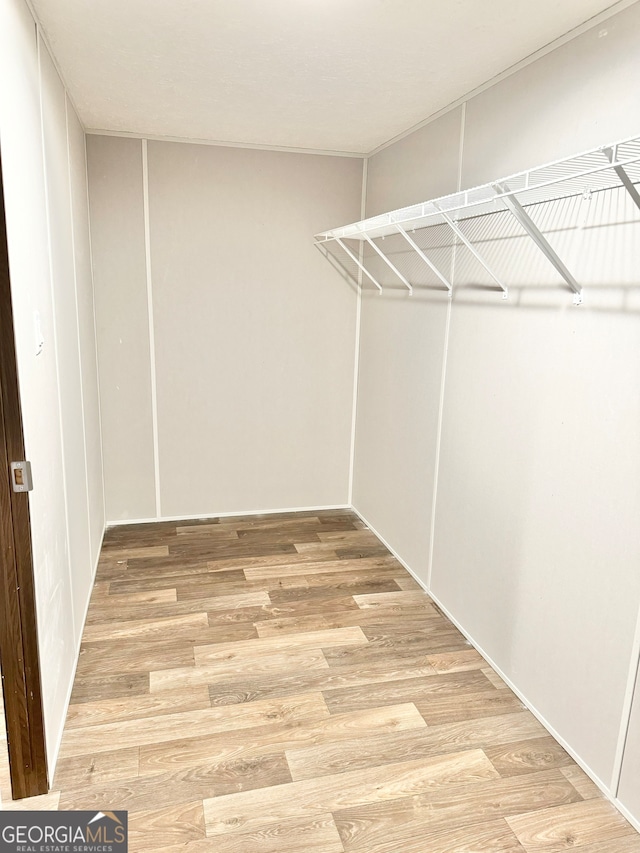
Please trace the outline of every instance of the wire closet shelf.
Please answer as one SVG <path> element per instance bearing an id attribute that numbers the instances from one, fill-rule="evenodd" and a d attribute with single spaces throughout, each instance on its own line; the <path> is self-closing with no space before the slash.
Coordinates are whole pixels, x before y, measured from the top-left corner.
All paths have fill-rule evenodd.
<path id="1" fill-rule="evenodd" d="M 437 225 L 447 225 L 456 240 L 465 245 L 503 292 L 503 299 L 508 297 L 508 288 L 460 227 L 460 222 L 477 217 L 507 212 L 514 218 L 552 264 L 573 293 L 573 304 L 581 304 L 583 299 L 582 287 L 573 276 L 527 211 L 528 207 L 578 196 L 590 198 L 592 194 L 624 187 L 636 206 L 640 209 L 640 194 L 636 186 L 640 181 L 640 137 L 634 137 L 518 173 L 466 190 L 416 204 L 317 234 L 314 241 L 320 246 L 333 242 L 339 246 L 355 265 L 381 292 L 383 286 L 365 265 L 362 253 L 349 247 L 344 240 L 356 240 L 367 244 L 411 293 L 413 289 L 411 282 L 394 264 L 375 241 L 390 235 L 401 235 L 407 245 L 436 276 L 451 294 L 452 284 L 414 239 L 413 232 Z"/>

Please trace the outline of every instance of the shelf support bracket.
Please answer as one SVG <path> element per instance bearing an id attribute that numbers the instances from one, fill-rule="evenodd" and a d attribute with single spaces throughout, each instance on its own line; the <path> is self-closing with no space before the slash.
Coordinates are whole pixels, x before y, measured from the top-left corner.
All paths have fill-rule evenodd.
<path id="1" fill-rule="evenodd" d="M 407 287 L 411 296 L 413 292 L 413 287 L 406 278 L 395 266 L 366 233 L 362 232 L 365 239 L 372 247 L 375 251 L 406 287 Z"/>
<path id="2" fill-rule="evenodd" d="M 452 291 L 452 285 L 430 260 L 423 251 L 411 237 L 407 233 L 402 226 L 396 223 L 395 226 L 398 231 L 429 268 L 439 279 L 448 291 L 450 294 Z"/>
<path id="3" fill-rule="evenodd" d="M 573 302 L 577 305 L 581 304 L 583 300 L 582 289 L 574 277 L 570 272 L 521 204 L 513 195 L 509 195 L 510 190 L 506 184 L 493 186 L 502 201 L 538 247 L 570 287 L 574 294 Z"/>
<path id="4" fill-rule="evenodd" d="M 492 270 L 470 241 L 467 238 L 459 227 L 449 215 L 433 202 L 435 206 L 444 220 L 449 226 L 453 232 L 461 241 L 491 277 L 503 291 L 503 299 L 508 298 L 508 288 Z"/>
<path id="5" fill-rule="evenodd" d="M 613 165 L 613 169 L 616 173 L 636 206 L 640 209 L 640 194 L 622 165 Z M 614 149 L 610 148 L 604 148 L 603 152 L 612 165 L 616 160 Z"/>
<path id="6" fill-rule="evenodd" d="M 335 239 L 337 243 L 359 268 L 373 283 L 381 294 L 382 288 L 378 281 L 373 277 L 360 261 L 344 243 L 341 239 L 336 237 Z"/>

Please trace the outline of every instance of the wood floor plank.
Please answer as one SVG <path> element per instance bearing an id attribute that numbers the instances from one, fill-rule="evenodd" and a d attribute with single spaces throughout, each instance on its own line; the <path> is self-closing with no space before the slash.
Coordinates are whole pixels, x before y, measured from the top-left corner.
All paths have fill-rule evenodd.
<path id="1" fill-rule="evenodd" d="M 429 665 L 421 665 L 422 661 L 418 661 L 413 668 L 405 667 L 402 662 L 397 669 L 387 666 L 363 668 L 349 672 L 331 672 L 328 667 L 319 671 L 292 671 L 282 674 L 253 677 L 249 680 L 245 677 L 209 683 L 209 693 L 212 704 L 233 704 L 261 699 L 282 697 L 315 690 L 324 691 L 354 687 L 368 686 L 371 691 L 381 684 L 402 680 L 417 678 L 435 674 Z"/>
<path id="2" fill-rule="evenodd" d="M 194 628 L 202 627 L 208 628 L 209 624 L 206 612 L 185 615 L 173 616 L 162 619 L 143 619 L 120 622 L 112 622 L 107 625 L 86 625 L 83 636 L 84 642 L 93 642 L 105 640 L 131 639 L 135 638 L 148 639 L 164 635 L 169 636 L 173 639 L 182 635 L 192 636 Z"/>
<path id="3" fill-rule="evenodd" d="M 208 762 L 213 763 L 253 757 L 315 744 L 341 743 L 356 738 L 386 731 L 397 731 L 423 729 L 427 725 L 413 704 L 407 704 L 308 720 L 302 726 L 296 721 L 284 721 L 236 731 L 232 730 L 195 738 L 179 738 L 159 744 L 142 745 L 140 749 L 140 775 L 155 774 Z"/>
<path id="4" fill-rule="evenodd" d="M 356 806 L 375 801 L 403 798 L 429 789 L 462 781 L 477 782 L 497 777 L 497 773 L 481 750 L 472 750 L 426 760 L 413 761 L 297 782 L 247 793 L 232 794 L 204 801 L 206 833 L 210 836 L 248 830 L 253 826 L 271 820 L 275 821 L 314 816 L 322 813 Z"/>
<path id="5" fill-rule="evenodd" d="M 201 589 L 207 589 L 207 595 L 215 595 L 219 589 L 227 589 L 232 588 L 234 592 L 243 592 L 245 580 L 244 573 L 239 569 L 225 571 L 211 571 L 194 573 L 184 572 L 178 575 L 173 574 L 169 575 L 156 574 L 150 577 L 146 575 L 138 576 L 132 579 L 112 580 L 110 588 L 110 594 L 122 594 L 135 593 L 143 591 L 170 588 L 176 588 L 178 600 L 180 600 L 180 591 L 195 590 L 197 596 Z"/>
<path id="6" fill-rule="evenodd" d="M 204 829 L 203 800 L 199 799 L 191 803 L 184 803 L 168 808 L 149 809 L 140 811 L 130 811 L 128 818 L 128 834 L 130 847 L 133 851 L 140 850 L 154 850 L 159 847 L 173 844 L 179 844 L 204 838 L 205 834 Z"/>
<path id="7" fill-rule="evenodd" d="M 64 755 L 69 756 L 78 755 L 91 751 L 99 752 L 110 750 L 115 742 L 124 747 L 132 745 L 139 746 L 175 740 L 179 737 L 200 737 L 217 732 L 254 727 L 264 723 L 301 720 L 316 720 L 329 714 L 321 694 L 317 693 L 287 698 L 283 700 L 268 700 L 221 708 L 210 708 L 118 722 L 101 724 L 66 730 L 64 736 Z"/>
<path id="8" fill-rule="evenodd" d="M 269 823 L 248 833 L 241 833 L 224 837 L 218 836 L 215 841 L 215 847 L 212 848 L 212 841 L 208 839 L 159 849 L 154 853 L 222 853 L 345 853 L 332 816 L 328 814 L 309 820 L 297 820 L 283 821 L 276 824 Z"/>
<path id="9" fill-rule="evenodd" d="M 478 748 L 482 749 L 488 757 L 491 748 L 499 747 L 514 736 L 520 737 L 520 743 L 536 742 L 544 730 L 528 711 L 514 714 L 447 724 L 417 730 L 386 731 L 342 743 L 315 744 L 285 751 L 294 781 L 376 766 Z"/>
<path id="10" fill-rule="evenodd" d="M 271 754 L 248 759 L 233 760 L 218 764 L 199 765 L 153 777 L 133 777 L 115 784 L 71 789 L 62 792 L 59 808 L 67 810 L 81 809 L 142 811 L 148 809 L 170 808 L 180 804 L 241 791 L 246 791 L 289 783 L 291 778 L 284 754 Z"/>
<path id="11" fill-rule="evenodd" d="M 271 578 L 302 574 L 306 575 L 327 574 L 336 574 L 352 572 L 357 568 L 358 573 L 370 571 L 392 570 L 397 571 L 397 560 L 386 553 L 384 556 L 358 560 L 358 564 L 355 568 L 350 561 L 333 559 L 315 562 L 311 561 L 304 563 L 304 572 L 300 571 L 300 563 L 283 564 L 275 566 L 248 568 L 243 569 L 248 580 L 267 580 Z M 304 553 L 311 553 L 308 548 Z M 323 550 L 318 547 L 318 551 Z"/>
<path id="12" fill-rule="evenodd" d="M 274 636 L 358 625 L 362 627 L 384 624 L 398 615 L 395 611 L 374 609 L 368 610 L 357 609 L 340 612 L 288 617 L 263 621 L 256 625 L 256 629 L 260 637 Z M 412 625 L 417 629 L 422 629 L 434 615 L 429 606 L 425 607 L 405 608 L 402 612 L 402 624 L 407 628 Z"/>
<path id="13" fill-rule="evenodd" d="M 125 673 L 118 673 L 110 675 L 94 675 L 88 667 L 88 672 L 77 671 L 70 701 L 72 705 L 78 703 L 131 696 L 141 696 L 149 693 L 149 672 Z"/>
<path id="14" fill-rule="evenodd" d="M 380 542 L 376 536 L 368 529 L 364 528 L 351 531 L 322 531 L 318 534 L 321 541 L 355 545 L 356 544 L 371 545 L 380 546 Z"/>
<path id="15" fill-rule="evenodd" d="M 238 540 L 238 533 L 236 528 L 227 525 L 215 524 L 203 524 L 195 526 L 192 525 L 188 526 L 183 525 L 177 526 L 175 530 L 176 536 L 176 541 L 186 542 L 203 540 L 213 542 L 234 540 Z"/>
<path id="16" fill-rule="evenodd" d="M 421 703 L 427 706 L 430 700 L 439 701 L 443 696 L 448 703 L 464 703 L 468 695 L 482 692 L 495 693 L 495 689 L 480 671 L 468 672 L 429 676 L 396 681 L 379 685 L 373 693 L 368 685 L 324 691 L 327 705 L 332 713 L 366 708 L 386 704 L 396 704 L 412 700 L 419 708 Z"/>
<path id="17" fill-rule="evenodd" d="M 223 655 L 219 660 L 208 664 L 159 671 L 150 673 L 150 693 L 162 695 L 165 691 L 184 690 L 192 690 L 200 685 L 205 685 L 241 679 L 245 683 L 249 680 L 253 682 L 268 673 L 275 680 L 297 671 L 310 675 L 328 670 L 328 665 L 321 650 L 302 648 L 288 651 L 248 656 Z"/>
<path id="18" fill-rule="evenodd" d="M 185 711 L 203 710 L 211 706 L 207 686 L 191 687 L 187 694 L 182 690 L 173 689 L 160 694 L 106 699 L 69 706 L 66 721 L 67 729 L 133 720 Z"/>
<path id="19" fill-rule="evenodd" d="M 110 559 L 129 559 L 137 557 L 143 557 L 148 558 L 165 556 L 169 554 L 169 549 L 167 545 L 149 545 L 151 546 L 133 547 L 128 546 L 124 547 L 108 548 L 107 552 Z"/>
<path id="20" fill-rule="evenodd" d="M 263 553 L 270 554 L 296 553 L 295 545 L 288 543 L 277 542 L 265 543 L 252 543 L 239 540 L 232 542 L 216 542 L 213 546 L 207 542 L 186 542 L 183 537 L 168 546 L 170 554 L 180 556 L 186 555 L 194 557 L 201 555 L 206 558 L 212 560 L 230 556 L 235 557 L 261 556 Z"/>
<path id="21" fill-rule="evenodd" d="M 486 661 L 475 649 L 467 648 L 451 652 L 445 652 L 428 656 L 428 661 L 435 671 L 440 673 L 465 671 L 475 669 L 479 669 L 483 671 L 486 676 L 490 680 L 489 675 L 486 671 Z"/>
<path id="22" fill-rule="evenodd" d="M 419 590 L 424 592 L 423 588 L 415 579 L 405 571 L 396 578 L 399 588 L 404 591 L 412 591 Z"/>
<path id="23" fill-rule="evenodd" d="M 358 850 L 370 853 L 395 853 L 400 850 L 404 853 L 477 853 L 523 853 L 523 849 L 514 834 L 502 819 L 447 830 L 435 831 L 431 830 L 426 823 L 416 827 L 409 833 L 403 832 L 401 827 L 392 827 L 387 830 L 384 838 L 378 838 L 373 846 L 359 847 L 343 840 L 344 851 Z"/>
<path id="24" fill-rule="evenodd" d="M 82 679 L 100 676 L 112 676 L 123 679 L 130 673 L 143 673 L 148 684 L 148 671 L 164 668 L 185 666 L 193 664 L 193 644 L 186 639 L 151 641 L 134 640 L 130 641 L 120 639 L 116 645 L 107 640 L 82 644 L 78 661 L 77 676 Z"/>
<path id="25" fill-rule="evenodd" d="M 404 668 L 418 668 L 428 666 L 432 669 L 429 659 L 429 655 L 424 653 L 424 649 L 401 646 L 397 647 L 383 646 L 370 643 L 366 646 L 325 648 L 324 653 L 331 670 L 335 672 L 348 674 L 364 670 L 371 671 L 389 669 L 398 670 Z M 429 648 L 432 649 L 450 642 L 456 643 L 456 638 L 438 637 L 429 639 Z"/>
<path id="26" fill-rule="evenodd" d="M 547 735 L 533 740 L 521 741 L 493 746 L 485 750 L 487 756 L 501 776 L 508 776 L 531 772 L 539 770 L 565 767 L 574 763 L 566 752 L 551 736 Z"/>
<path id="27" fill-rule="evenodd" d="M 111 595 L 101 603 L 101 609 L 112 609 L 116 612 L 124 606 L 143 605 L 146 614 L 146 609 L 149 605 L 172 604 L 177 601 L 176 589 L 168 588 L 168 589 L 144 591 L 136 593 L 131 593 L 124 596 L 116 595 Z"/>
<path id="28" fill-rule="evenodd" d="M 475 694 L 465 694 L 463 701 L 456 700 L 455 696 L 449 697 L 437 697 L 424 700 L 417 700 L 416 705 L 428 724 L 433 726 L 451 722 L 474 719 L 502 714 L 510 714 L 525 708 L 517 697 L 510 691 L 493 689 L 493 692 L 485 691 Z"/>
<path id="29" fill-rule="evenodd" d="M 273 568 L 279 566 L 297 566 L 302 567 L 306 565 L 313 565 L 326 560 L 336 560 L 336 556 L 329 552 L 325 554 L 301 554 L 296 551 L 282 554 L 272 554 L 255 557 L 227 557 L 208 560 L 207 565 L 214 570 L 228 570 L 239 569 L 243 570 L 266 568 Z"/>
<path id="30" fill-rule="evenodd" d="M 227 614 L 235 610 L 248 610 L 252 609 L 258 612 L 260 608 L 270 606 L 270 599 L 267 591 L 261 591 L 248 593 L 214 596 L 206 598 L 177 601 L 164 604 L 149 604 L 145 606 L 144 617 L 151 619 L 160 619 L 193 613 L 207 612 L 209 616 L 213 613 L 221 612 Z M 123 602 L 129 597 L 125 594 L 112 597 L 123 600 L 117 611 L 111 607 L 97 607 L 88 613 L 87 624 L 100 624 L 108 622 L 135 620 L 140 618 L 141 610 L 139 604 L 129 605 Z M 250 618 L 246 621 L 256 621 Z"/>
<path id="31" fill-rule="evenodd" d="M 399 589 L 394 577 L 369 576 L 353 574 L 345 576 L 338 580 L 334 575 L 321 575 L 323 584 L 310 583 L 309 578 L 303 577 L 306 599 L 325 599 L 338 598 L 359 593 L 365 593 L 395 591 Z M 269 586 L 269 593 L 271 600 L 275 605 L 300 598 L 300 578 L 295 578 L 296 583 L 292 588 Z M 314 576 L 309 577 L 314 580 Z"/>
<path id="32" fill-rule="evenodd" d="M 78 789 L 84 789 L 88 786 L 103 785 L 138 776 L 139 768 L 139 747 L 133 747 L 74 757 L 61 757 L 56 764 L 55 776 L 53 782 L 53 790 Z"/>
<path id="33" fill-rule="evenodd" d="M 269 529 L 246 528 L 238 531 L 238 540 L 244 544 L 250 544 L 254 546 L 276 544 L 284 544 L 296 546 L 296 551 L 298 543 L 319 543 L 320 541 L 317 529 L 299 526 L 301 527 L 296 527 Z"/>
<path id="34" fill-rule="evenodd" d="M 203 665 L 220 659 L 224 656 L 230 656 L 239 657 L 249 655 L 265 654 L 296 648 L 310 648 L 314 649 L 339 646 L 363 645 L 367 643 L 367 639 L 359 627 L 348 627 L 328 630 L 308 632 L 285 637 L 272 637 L 227 644 L 221 643 L 214 645 L 194 646 L 194 654 L 196 665 Z"/>
<path id="35" fill-rule="evenodd" d="M 636 834 L 632 836 L 626 836 L 614 839 L 607 839 L 606 843 L 598 842 L 594 844 L 583 845 L 577 848 L 578 853 L 640 853 L 640 835 Z"/>
<path id="36" fill-rule="evenodd" d="M 561 768 L 562 773 L 576 789 L 582 798 L 586 800 L 605 797 L 603 793 L 597 786 L 574 762 Z"/>
<path id="37" fill-rule="evenodd" d="M 334 815 L 345 849 L 370 852 L 393 850 L 423 850 L 442 849 L 444 853 L 449 853 L 448 849 L 436 846 L 436 839 L 441 836 L 446 839 L 450 827 L 455 827 L 459 835 L 449 836 L 460 844 L 464 838 L 469 846 L 463 851 L 474 850 L 474 832 L 471 827 L 494 825 L 497 820 L 520 813 L 524 809 L 542 809 L 570 804 L 579 801 L 579 795 L 558 771 L 544 771 L 535 775 L 492 780 L 471 784 L 463 782 L 398 800 L 367 804 L 363 806 L 335 811 Z M 516 837 L 512 831 L 509 836 L 515 841 Z M 516 841 L 518 851 L 524 849 Z M 423 848 L 415 845 L 419 841 Z"/>
<path id="38" fill-rule="evenodd" d="M 367 595 L 356 595 L 354 598 L 359 607 L 363 609 L 372 608 L 380 608 L 387 609 L 391 606 L 407 607 L 413 605 L 423 605 L 427 602 L 435 613 L 436 611 L 429 597 L 424 591 L 418 590 L 405 591 Z"/>
<path id="39" fill-rule="evenodd" d="M 546 809 L 538 810 L 506 818 L 508 823 L 527 853 L 556 853 L 593 843 L 607 843 L 612 839 L 636 835 L 635 831 L 609 801 L 601 800 L 588 800 L 582 802 Z"/>
<path id="40" fill-rule="evenodd" d="M 221 573 L 231 571 L 240 571 L 240 568 L 231 569 L 211 563 L 204 559 L 192 559 L 182 556 L 169 555 L 152 559 L 133 559 L 127 560 L 125 565 L 118 564 L 118 567 L 110 567 L 108 576 L 111 582 L 122 581 L 139 581 L 156 583 L 160 580 L 166 581 L 172 578 L 192 578 L 198 576 L 213 576 L 217 575 L 219 579 L 224 577 Z"/>

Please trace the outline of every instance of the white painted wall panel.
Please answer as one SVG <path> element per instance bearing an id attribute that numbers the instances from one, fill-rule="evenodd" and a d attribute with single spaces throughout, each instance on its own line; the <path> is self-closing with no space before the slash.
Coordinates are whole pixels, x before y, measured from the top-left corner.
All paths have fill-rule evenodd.
<path id="1" fill-rule="evenodd" d="M 483 649 L 607 785 L 611 779 L 640 592 L 640 536 L 637 525 L 640 509 L 640 397 L 628 390 L 640 386 L 640 324 L 636 315 L 569 309 L 454 304 L 449 342 L 431 590 Z"/>
<path id="2" fill-rule="evenodd" d="M 75 644 L 79 643 L 87 603 L 92 581 L 92 563 L 90 546 L 82 391 L 74 259 L 65 90 L 45 46 L 40 42 L 40 60 L 46 184 L 47 190 L 54 303 L 55 331 L 63 447 L 64 481 L 66 497 Z"/>
<path id="3" fill-rule="evenodd" d="M 459 146 L 462 116 L 462 106 L 451 111 L 370 158 L 368 164 L 367 198 L 366 202 L 367 216 L 372 216 L 456 191 L 459 162 Z"/>
<path id="4" fill-rule="evenodd" d="M 356 439 L 354 462 L 353 504 L 368 522 L 426 582 L 429 557 L 433 490 L 444 341 L 449 298 L 436 294 L 416 293 L 413 297 L 403 294 L 379 294 L 367 290 L 362 301 L 362 315 Z"/>
<path id="5" fill-rule="evenodd" d="M 146 278 L 142 168 L 142 143 L 138 140 L 109 137 L 88 136 L 87 141 L 95 298 L 105 481 L 106 516 L 108 521 L 156 517 L 151 394 L 151 380 Z"/>
<path id="6" fill-rule="evenodd" d="M 97 363 L 93 285 L 91 261 L 85 140 L 84 131 L 70 102 L 67 97 L 67 117 L 73 224 L 75 268 L 81 369 L 82 373 L 82 396 L 86 453 L 90 533 L 91 567 L 96 566 L 102 539 L 105 518 Z"/>
<path id="7" fill-rule="evenodd" d="M 397 280 L 394 291 L 386 288 L 381 296 L 368 284 L 362 299 L 361 330 L 353 494 L 353 504 L 375 529 L 426 582 L 430 550 L 432 506 L 444 347 L 449 298 L 435 287 L 416 287 L 413 297 L 399 289 Z M 461 121 L 458 109 L 371 158 L 368 169 L 366 215 L 371 215 L 436 195 L 457 190 Z M 451 258 L 437 259 L 447 276 L 451 271 Z M 386 284 L 393 277 L 378 264 Z M 397 248 L 388 239 L 382 249 Z M 366 261 L 372 270 L 373 258 Z"/>
<path id="8" fill-rule="evenodd" d="M 313 245 L 312 235 L 336 222 L 358 218 L 363 166 L 358 159 L 290 154 L 204 146 L 149 142 L 150 226 L 155 336 L 161 499 L 162 515 L 169 516 L 341 504 L 348 501 L 356 296 Z"/>

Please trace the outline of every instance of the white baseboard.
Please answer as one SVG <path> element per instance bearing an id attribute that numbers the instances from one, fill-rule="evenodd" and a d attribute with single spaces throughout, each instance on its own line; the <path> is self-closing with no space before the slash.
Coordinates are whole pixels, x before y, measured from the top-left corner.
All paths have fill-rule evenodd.
<path id="1" fill-rule="evenodd" d="M 351 506 L 347 504 L 334 504 L 336 505 L 308 506 L 289 508 L 258 509 L 226 512 L 204 513 L 189 515 L 166 516 L 131 519 L 121 519 L 107 521 L 107 528 L 118 526 L 164 522 L 174 522 L 220 518 L 230 518 L 254 515 L 265 515 L 304 512 L 315 512 L 341 510 L 351 510 Z"/>
<path id="2" fill-rule="evenodd" d="M 354 512 L 385 546 L 432 599 L 447 617 L 487 662 L 524 705 L 550 734 L 565 750 L 608 799 L 634 828 L 640 832 L 640 820 L 632 815 L 607 786 L 557 730 L 548 722 L 544 716 L 500 668 L 466 629 L 459 622 L 442 602 L 384 538 L 355 507 L 350 507 Z"/>

